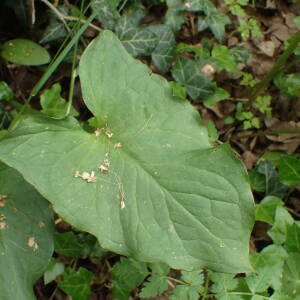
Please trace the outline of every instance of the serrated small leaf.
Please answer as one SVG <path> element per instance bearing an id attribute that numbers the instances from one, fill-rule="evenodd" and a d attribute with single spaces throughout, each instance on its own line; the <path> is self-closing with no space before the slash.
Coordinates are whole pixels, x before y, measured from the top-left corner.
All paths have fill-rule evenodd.
<path id="1" fill-rule="evenodd" d="M 217 85 L 213 85 L 213 94 L 207 98 L 203 100 L 203 103 L 207 106 L 212 106 L 217 103 L 230 97 L 229 93 L 225 90 L 216 86 Z"/>
<path id="2" fill-rule="evenodd" d="M 119 262 L 114 265 L 112 269 L 112 278 L 113 282 L 112 291 L 113 296 L 119 299 L 129 300 L 128 299 L 133 288 L 141 284 L 146 277 L 150 273 L 147 269 L 147 265 L 145 263 L 136 261 L 132 259 L 121 258 Z"/>
<path id="3" fill-rule="evenodd" d="M 1 54 L 2 57 L 10 62 L 17 64 L 34 66 L 46 64 L 50 62 L 51 58 L 47 50 L 42 47 L 38 44 L 32 41 L 24 39 L 16 39 L 10 40 L 5 42 L 2 47 Z"/>
<path id="4" fill-rule="evenodd" d="M 144 286 L 139 294 L 139 297 L 143 298 L 147 298 L 154 297 L 162 293 L 167 290 L 168 286 L 168 282 L 167 278 L 163 277 L 159 275 L 151 275 L 144 284 Z"/>
<path id="5" fill-rule="evenodd" d="M 158 39 L 156 35 L 149 30 L 145 28 L 137 27 L 130 19 L 129 15 L 123 15 L 116 24 L 115 31 L 117 35 L 121 41 L 126 50 L 134 57 L 141 55 L 146 55 L 144 56 L 150 55 L 152 51 L 155 47 L 157 43 Z"/>
<path id="6" fill-rule="evenodd" d="M 172 300 L 199 300 L 199 293 L 200 287 L 188 285 L 176 285 L 174 289 L 173 288 L 173 293 L 171 297 L 169 298 Z"/>
<path id="7" fill-rule="evenodd" d="M 188 94 L 193 100 L 201 99 L 203 100 L 209 97 L 213 94 L 213 87 L 212 82 L 210 78 L 202 74 L 201 69 L 204 64 L 204 61 L 196 61 L 181 57 L 177 57 L 174 65 L 171 71 L 172 75 L 174 79 L 185 87 Z"/>
<path id="8" fill-rule="evenodd" d="M 91 289 L 90 286 L 92 282 L 93 278 L 93 273 L 82 267 L 81 267 L 76 271 L 69 267 L 64 270 L 63 276 L 63 280 L 58 283 L 58 287 L 66 293 L 71 296 L 73 300 L 87 300 L 91 293 Z"/>
<path id="9" fill-rule="evenodd" d="M 168 71 L 174 56 L 175 41 L 175 37 L 172 31 L 169 26 L 165 25 L 153 25 L 146 28 L 156 35 L 158 39 L 157 45 L 151 53 L 152 62 L 153 62 L 160 72 L 165 73 Z"/>
<path id="10" fill-rule="evenodd" d="M 194 270 L 192 271 L 181 271 L 181 276 L 183 280 L 187 283 L 191 285 L 199 286 L 200 289 L 201 284 L 202 286 L 204 282 L 204 278 L 203 271 L 201 270 Z"/>
<path id="11" fill-rule="evenodd" d="M 225 25 L 229 24 L 231 23 L 229 18 L 223 13 L 216 10 L 216 11 L 209 14 L 210 15 L 203 16 L 199 16 L 198 21 L 198 31 L 202 31 L 208 28 L 211 30 L 215 37 L 219 42 L 222 42 L 224 38 L 225 30 Z"/>
<path id="12" fill-rule="evenodd" d="M 172 89 L 172 95 L 175 97 L 177 97 L 184 100 L 186 99 L 186 91 L 184 87 L 180 84 L 176 82 L 172 81 L 169 82 L 169 83 Z"/>
<path id="13" fill-rule="evenodd" d="M 11 300 L 22 299 L 31 300 L 36 299 L 33 290 L 33 285 L 43 273 L 46 269 L 53 252 L 53 214 L 48 202 L 38 194 L 32 186 L 26 182 L 18 172 L 0 163 L 0 254 L 0 299 Z"/>
<path id="14" fill-rule="evenodd" d="M 279 180 L 284 184 L 288 185 L 288 186 L 300 184 L 300 159 L 298 159 L 294 157 L 285 155 L 287 156 L 281 156 L 280 160 L 278 170 L 279 168 L 278 174 Z"/>
<path id="15" fill-rule="evenodd" d="M 223 69 L 230 72 L 238 72 L 237 65 L 230 51 L 227 46 L 221 45 L 215 45 L 213 49 L 212 50 L 212 58 L 216 60 L 219 66 Z"/>
<path id="16" fill-rule="evenodd" d="M 213 283 L 211 290 L 218 295 L 225 294 L 229 291 L 231 291 L 235 289 L 238 285 L 238 281 L 235 277 L 234 279 L 234 275 L 230 274 L 221 273 L 213 272 L 210 278 Z"/>
<path id="17" fill-rule="evenodd" d="M 75 257 L 80 256 L 83 254 L 84 250 L 84 246 L 80 243 L 79 242 L 75 234 L 71 231 L 70 232 L 60 233 L 55 233 L 54 236 L 55 247 L 55 251 L 60 254 L 69 257 Z"/>
<path id="18" fill-rule="evenodd" d="M 283 202 L 280 198 L 272 196 L 266 196 L 255 208 L 255 220 L 258 221 L 262 221 L 268 223 L 268 224 L 273 225 L 275 221 L 275 214 L 277 207 L 281 207 L 283 206 Z"/>
<path id="19" fill-rule="evenodd" d="M 44 274 L 44 284 L 46 285 L 52 281 L 56 279 L 56 277 L 62 274 L 63 274 L 65 266 L 64 265 L 64 264 L 57 260 L 53 258 L 52 258 Z"/>

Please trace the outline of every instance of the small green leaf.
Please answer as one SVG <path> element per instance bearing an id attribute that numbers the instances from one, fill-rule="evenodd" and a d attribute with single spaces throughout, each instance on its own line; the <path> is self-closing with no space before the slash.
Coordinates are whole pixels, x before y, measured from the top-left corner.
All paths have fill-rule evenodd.
<path id="1" fill-rule="evenodd" d="M 214 93 L 210 96 L 204 100 L 203 99 L 203 103 L 207 106 L 212 106 L 217 103 L 228 98 L 230 96 L 228 92 L 225 90 L 214 85 Z"/>
<path id="2" fill-rule="evenodd" d="M 195 270 L 191 271 L 181 271 L 181 276 L 183 280 L 187 283 L 191 285 L 197 286 L 199 287 L 204 284 L 204 278 L 203 271 L 201 270 Z"/>
<path id="3" fill-rule="evenodd" d="M 274 83 L 275 85 L 280 91 L 283 95 L 289 98 L 295 98 L 299 97 L 300 93 L 300 73 L 295 73 L 289 74 L 287 75 L 283 73 L 279 73 L 274 79 Z"/>
<path id="4" fill-rule="evenodd" d="M 254 191 L 261 192 L 265 192 L 266 186 L 266 179 L 264 175 L 260 173 L 259 173 L 254 169 L 252 169 L 252 170 L 248 172 L 250 181 L 251 187 Z"/>
<path id="5" fill-rule="evenodd" d="M 175 41 L 175 37 L 172 31 L 169 26 L 165 25 L 153 25 L 146 28 L 157 36 L 158 40 L 157 44 L 151 54 L 152 61 L 157 68 L 160 72 L 165 73 L 168 71 L 174 56 Z"/>
<path id="6" fill-rule="evenodd" d="M 278 171 L 279 180 L 284 184 L 288 185 L 288 186 L 300 184 L 300 159 L 291 156 L 285 155 L 280 158 L 279 167 L 279 173 Z"/>
<path id="7" fill-rule="evenodd" d="M 84 247 L 81 243 L 80 244 L 75 234 L 71 231 L 70 232 L 60 233 L 62 234 L 56 233 L 54 234 L 55 250 L 58 253 L 68 257 L 75 257 L 83 255 Z"/>
<path id="8" fill-rule="evenodd" d="M 209 59 L 210 57 L 210 52 L 208 48 L 203 46 L 199 46 L 182 43 L 178 43 L 176 46 L 176 50 L 175 48 L 176 53 L 181 53 L 190 52 L 194 53 L 197 57 L 197 58 L 204 59 Z"/>
<path id="9" fill-rule="evenodd" d="M 229 292 L 232 291 L 237 288 L 238 284 L 238 279 L 234 278 L 234 275 L 230 274 L 220 273 L 213 272 L 210 278 L 213 283 L 211 289 L 216 295 L 217 300 L 218 299 L 225 300 L 236 300 L 240 299 L 239 296 L 235 295 L 230 295 Z"/>
<path id="10" fill-rule="evenodd" d="M 174 65 L 171 71 L 173 78 L 178 82 L 184 86 L 189 96 L 194 100 L 207 98 L 213 94 L 212 83 L 211 78 L 206 76 L 201 73 L 201 69 L 205 63 L 202 61 L 196 61 L 181 57 L 177 57 Z"/>
<path id="11" fill-rule="evenodd" d="M 10 62 L 18 64 L 35 66 L 36 65 L 41 65 L 49 63 L 51 58 L 48 52 L 42 47 L 38 44 L 29 40 L 21 39 L 13 39 L 15 40 L 10 40 L 4 43 L 1 52 L 1 56 Z"/>
<path id="12" fill-rule="evenodd" d="M 206 125 L 207 128 L 210 141 L 213 142 L 217 141 L 219 137 L 218 132 L 213 121 L 209 120 L 207 124 Z"/>
<path id="13" fill-rule="evenodd" d="M 275 214 L 277 207 L 282 207 L 283 205 L 283 201 L 279 198 L 272 196 L 266 196 L 255 208 L 255 220 L 265 222 L 271 225 L 273 225 L 275 221 Z"/>
<path id="14" fill-rule="evenodd" d="M 176 82 L 172 81 L 169 82 L 169 83 L 172 89 L 172 93 L 174 97 L 177 97 L 181 99 L 186 100 L 186 91 L 184 87 L 180 84 Z"/>
<path id="15" fill-rule="evenodd" d="M 266 181 L 266 195 L 270 195 L 275 196 L 281 198 L 284 196 L 286 192 L 288 187 L 280 182 L 277 176 L 277 171 L 273 168 L 272 164 L 266 161 L 261 161 L 256 168 L 257 172 L 261 173 L 261 174 L 265 175 Z"/>
<path id="16" fill-rule="evenodd" d="M 227 47 L 223 45 L 215 45 L 213 49 L 212 50 L 212 58 L 214 58 L 218 63 L 221 68 L 227 71 L 232 72 L 238 72 L 237 65 L 233 56 L 228 48 L 229 47 Z"/>
<path id="17" fill-rule="evenodd" d="M 129 15 L 123 15 L 119 20 L 116 26 L 115 31 L 117 35 L 128 52 L 134 57 L 141 55 L 150 55 L 153 50 L 157 44 L 158 40 L 157 35 L 150 31 L 151 30 L 141 28 L 136 26 L 130 19 Z"/>
<path id="18" fill-rule="evenodd" d="M 255 274 L 251 274 L 247 275 L 246 280 L 250 289 L 253 293 L 266 291 L 270 287 L 277 290 L 280 289 L 281 285 L 282 276 L 284 263 L 288 256 L 287 252 L 283 248 L 283 247 L 272 244 L 272 245 L 266 247 L 259 253 L 255 253 L 251 254 L 251 262 L 255 270 Z"/>
<path id="19" fill-rule="evenodd" d="M 144 284 L 144 286 L 139 294 L 139 297 L 143 298 L 147 298 L 154 297 L 162 293 L 167 290 L 168 286 L 168 282 L 167 278 L 163 277 L 162 276 L 153 274 L 153 275 L 150 276 Z"/>
<path id="20" fill-rule="evenodd" d="M 248 49 L 243 46 L 236 46 L 232 48 L 230 48 L 230 52 L 234 58 L 237 63 L 243 62 L 241 63 L 247 63 L 248 60 L 250 55 Z"/>
<path id="21" fill-rule="evenodd" d="M 71 268 L 67 268 L 66 267 L 62 276 L 63 280 L 58 283 L 58 287 L 63 291 L 72 297 L 73 300 L 87 300 L 91 293 L 91 289 L 90 286 L 92 282 L 93 278 L 93 273 L 82 267 L 81 267 L 76 271 Z"/>
<path id="22" fill-rule="evenodd" d="M 226 25 L 231 23 L 229 18 L 223 13 L 216 10 L 217 11 L 213 12 L 206 16 L 199 16 L 198 23 L 198 31 L 202 31 L 208 28 L 211 30 L 215 37 L 219 42 L 222 42 L 224 38 L 225 30 L 225 25 Z"/>
<path id="23" fill-rule="evenodd" d="M 274 243 L 274 244 L 279 245 L 283 244 L 286 240 L 287 230 L 294 222 L 292 216 L 288 213 L 286 209 L 282 207 L 277 207 L 275 213 L 275 221 L 272 227 L 268 232 L 268 234 L 272 239 Z"/>
<path id="24" fill-rule="evenodd" d="M 212 11 L 213 13 L 216 11 L 216 7 L 215 6 L 211 0 L 188 0 L 184 2 L 184 7 L 185 11 L 200 12 L 202 12 L 206 14 L 207 15 L 211 13 Z"/>
<path id="25" fill-rule="evenodd" d="M 172 300 L 199 300 L 199 293 L 200 287 L 196 286 L 186 285 L 176 285 L 174 289 L 173 288 L 173 293 L 171 297 L 169 298 Z"/>
<path id="26" fill-rule="evenodd" d="M 76 110 L 74 108 L 70 107 L 69 103 L 65 101 L 66 100 L 61 97 L 61 87 L 59 83 L 55 83 L 51 88 L 44 91 L 41 95 L 40 101 L 41 103 L 42 109 L 41 111 L 47 115 L 55 119 L 61 119 L 65 117 L 69 114 L 69 111 L 71 111 L 71 115 L 77 114 Z"/>
<path id="27" fill-rule="evenodd" d="M 11 89 L 7 84 L 6 82 L 2 81 L 0 81 L 0 101 L 3 100 L 10 100 L 12 99 L 14 95 Z"/>
<path id="28" fill-rule="evenodd" d="M 49 207 L 49 203 L 37 193 L 33 187 L 24 180 L 22 176 L 13 169 L 8 167 L 0 162 L 0 258 L 0 298 L 4 300 L 14 300 L 19 299 L 34 300 L 35 298 L 32 286 L 43 273 L 46 269 L 53 252 L 53 230 L 54 224 L 52 211 Z"/>
<path id="29" fill-rule="evenodd" d="M 46 285 L 52 281 L 56 279 L 56 277 L 64 273 L 64 264 L 57 260 L 53 258 L 52 258 L 44 274 L 44 284 Z"/>
<path id="30" fill-rule="evenodd" d="M 286 156 L 287 154 L 283 152 L 275 151 L 270 151 L 265 153 L 260 157 L 263 159 L 268 161 L 272 164 L 274 168 L 277 168 L 279 165 L 281 157 Z"/>
<path id="31" fill-rule="evenodd" d="M 128 300 L 129 297 L 133 288 L 141 284 L 145 278 L 150 274 L 145 263 L 136 261 L 132 259 L 121 258 L 119 262 L 114 265 L 112 269 L 112 278 L 113 282 L 112 291 L 113 296 L 120 299 Z"/>
<path id="32" fill-rule="evenodd" d="M 286 234 L 286 239 L 284 247 L 287 251 L 292 252 L 299 252 L 300 254 L 300 225 L 299 221 L 297 222 L 288 227 Z"/>

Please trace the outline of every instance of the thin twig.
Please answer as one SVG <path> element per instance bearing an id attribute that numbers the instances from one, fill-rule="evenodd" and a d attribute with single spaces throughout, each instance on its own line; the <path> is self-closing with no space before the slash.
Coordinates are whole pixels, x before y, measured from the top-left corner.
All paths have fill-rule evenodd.
<path id="1" fill-rule="evenodd" d="M 42 2 L 46 5 L 54 12 L 64 25 L 69 33 L 70 31 L 71 33 L 71 30 L 68 25 L 67 22 L 66 22 L 64 17 L 65 17 L 54 5 L 47 0 L 39 0 Z"/>
<path id="2" fill-rule="evenodd" d="M 294 130 L 270 130 L 262 131 L 254 133 L 242 135 L 237 137 L 239 139 L 252 137 L 261 136 L 269 135 L 286 134 L 300 134 L 300 129 L 296 129 Z"/>
<path id="3" fill-rule="evenodd" d="M 57 16 L 63 23 L 69 32 L 70 32 L 70 29 L 66 21 L 78 21 L 82 23 L 86 23 L 87 21 L 78 17 L 71 16 L 67 16 L 63 14 L 47 0 L 39 0 L 41 1 L 49 7 Z M 98 31 L 101 31 L 101 28 L 97 27 L 99 26 L 94 25 L 91 23 L 90 22 L 88 26 Z"/>

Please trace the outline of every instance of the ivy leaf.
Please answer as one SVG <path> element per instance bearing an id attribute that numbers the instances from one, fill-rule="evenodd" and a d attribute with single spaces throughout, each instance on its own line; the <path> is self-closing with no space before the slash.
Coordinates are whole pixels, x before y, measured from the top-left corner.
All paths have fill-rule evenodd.
<path id="1" fill-rule="evenodd" d="M 207 15 L 211 13 L 216 11 L 216 7 L 215 6 L 211 0 L 187 0 L 189 1 L 185 1 L 184 6 L 185 10 L 188 11 L 199 12 L 199 11 L 203 12 Z"/>
<path id="2" fill-rule="evenodd" d="M 112 1 L 108 0 L 95 0 L 93 4 L 93 10 L 99 10 L 99 12 L 96 17 L 101 24 L 101 27 L 105 29 L 114 30 L 118 20 L 120 16 L 119 15 L 115 6 Z"/>
<path id="3" fill-rule="evenodd" d="M 68 32 L 65 26 L 57 16 L 58 15 L 54 14 L 51 10 L 50 16 L 50 20 L 49 24 L 44 31 L 42 37 L 40 41 L 40 43 L 46 43 L 54 41 L 65 38 L 67 36 Z M 65 15 L 68 15 L 69 13 L 68 9 L 64 6 L 60 5 L 57 9 L 59 12 Z"/>
<path id="4" fill-rule="evenodd" d="M 259 173 L 264 175 L 266 179 L 266 187 L 265 191 L 266 195 L 270 195 L 275 196 L 281 198 L 285 195 L 286 192 L 288 187 L 280 182 L 278 179 L 276 171 L 272 165 L 272 164 L 266 161 L 261 161 L 263 162 L 260 162 L 256 169 Z"/>
<path id="5" fill-rule="evenodd" d="M 52 211 L 49 207 L 49 203 L 37 193 L 33 187 L 25 181 L 21 175 L 14 170 L 0 163 L 0 248 L 0 288 L 1 294 L 0 298 L 5 300 L 26 299 L 31 300 L 36 299 L 32 287 L 46 269 L 53 252 L 53 230 L 54 224 Z"/>
<path id="6" fill-rule="evenodd" d="M 206 62 L 198 60 L 196 61 L 181 57 L 177 57 L 174 65 L 171 71 L 173 78 L 178 82 L 184 86 L 189 96 L 194 100 L 201 99 L 205 99 L 209 97 L 213 94 L 213 87 L 211 79 L 201 73 L 201 69 Z"/>
<path id="7" fill-rule="evenodd" d="M 146 28 L 157 36 L 158 40 L 157 44 L 151 54 L 152 61 L 157 68 L 160 72 L 165 73 L 169 70 L 170 65 L 173 59 L 175 44 L 176 46 L 174 33 L 172 31 L 169 26 L 165 25 L 153 25 Z"/>
<path id="8" fill-rule="evenodd" d="M 295 158 L 291 156 L 285 155 L 280 158 L 279 168 L 278 177 L 279 175 L 279 180 L 284 184 L 289 185 L 287 186 L 300 184 L 300 159 Z"/>
<path id="9" fill-rule="evenodd" d="M 237 46 L 230 49 L 230 52 L 234 58 L 237 63 L 243 62 L 241 63 L 247 63 L 248 60 L 250 55 L 248 49 L 241 45 L 239 46 Z"/>
<path id="10" fill-rule="evenodd" d="M 60 254 L 69 257 L 74 257 L 81 256 L 84 250 L 84 246 L 80 243 L 79 242 L 75 234 L 71 231 L 70 232 L 60 233 L 55 233 L 54 236 L 55 247 L 55 251 Z"/>
<path id="11" fill-rule="evenodd" d="M 184 9 L 182 0 L 167 0 L 166 2 L 168 8 L 165 17 L 165 24 L 171 27 L 174 32 L 175 30 L 175 32 L 180 30 L 181 26 L 185 21 L 183 12 L 181 11 Z"/>
<path id="12" fill-rule="evenodd" d="M 155 47 L 157 43 L 158 39 L 156 35 L 149 30 L 140 28 L 135 25 L 130 19 L 128 15 L 123 15 L 119 20 L 116 26 L 115 31 L 121 41 L 123 45 L 130 54 L 134 57 L 141 55 L 150 55 L 152 51 Z"/>
<path id="13" fill-rule="evenodd" d="M 19 170 L 28 182 L 35 186 L 52 204 L 55 211 L 73 226 L 96 236 L 103 248 L 135 258 L 141 261 L 154 261 L 163 262 L 174 268 L 185 269 L 205 267 L 225 272 L 243 272 L 251 270 L 249 262 L 249 238 L 253 223 L 254 204 L 245 169 L 226 143 L 214 148 L 210 143 L 206 128 L 200 120 L 198 113 L 188 102 L 172 96 L 172 91 L 166 79 L 151 73 L 149 68 L 129 55 L 115 35 L 108 31 L 103 31 L 100 36 L 89 45 L 82 56 L 79 68 L 83 97 L 88 108 L 97 120 L 98 128 L 93 133 L 82 130 L 78 121 L 71 117 L 61 120 L 54 120 L 38 112 L 25 115 L 16 129 L 12 130 L 1 139 L 0 159 Z"/>
<path id="14" fill-rule="evenodd" d="M 85 300 L 89 297 L 91 293 L 91 289 L 90 286 L 92 282 L 93 278 L 93 273 L 82 267 L 81 267 L 76 271 L 71 268 L 67 268 L 66 267 L 62 276 L 63 280 L 58 283 L 59 288 L 66 293 L 71 296 L 73 300 Z"/>
<path id="15" fill-rule="evenodd" d="M 113 282 L 112 291 L 114 297 L 121 299 L 127 300 L 130 296 L 132 289 L 141 284 L 145 278 L 149 273 L 147 267 L 145 263 L 136 261 L 132 259 L 121 258 L 119 262 L 114 265 L 112 269 L 112 278 Z"/>
<path id="16" fill-rule="evenodd" d="M 259 192 L 265 192 L 266 186 L 266 179 L 264 175 L 260 173 L 257 172 L 257 170 L 253 169 L 248 172 L 251 186 L 252 190 Z"/>
<path id="17" fill-rule="evenodd" d="M 216 60 L 219 66 L 223 69 L 230 72 L 238 72 L 237 65 L 234 58 L 231 53 L 227 46 L 221 45 L 215 45 L 213 49 L 212 50 L 212 58 Z"/>
<path id="18" fill-rule="evenodd" d="M 208 28 L 211 30 L 215 37 L 220 43 L 223 41 L 225 32 L 225 25 L 229 24 L 231 23 L 229 18 L 223 13 L 216 10 L 212 12 L 205 16 L 199 16 L 198 21 L 198 31 L 202 31 Z"/>

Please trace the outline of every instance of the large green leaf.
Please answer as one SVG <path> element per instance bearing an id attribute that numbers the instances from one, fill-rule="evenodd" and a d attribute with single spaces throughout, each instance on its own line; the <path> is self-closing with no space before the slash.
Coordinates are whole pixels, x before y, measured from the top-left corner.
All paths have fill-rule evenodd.
<path id="1" fill-rule="evenodd" d="M 187 102 L 172 96 L 172 91 L 166 79 L 151 73 L 149 68 L 129 55 L 115 35 L 109 31 L 105 31 L 89 45 L 82 57 L 79 70 L 85 103 L 97 119 L 99 128 L 93 133 L 85 132 L 74 119 L 56 120 L 41 115 L 27 116 L 20 125 L 1 140 L 0 157 L 8 164 L 18 169 L 52 204 L 57 213 L 77 228 L 91 233 L 97 236 L 103 247 L 145 261 L 162 261 L 174 268 L 190 268 L 203 267 L 226 272 L 242 272 L 250 269 L 248 250 L 249 238 L 253 223 L 253 201 L 245 169 L 226 144 L 213 149 L 209 141 L 206 128 L 201 122 L 197 111 Z"/>
<path id="2" fill-rule="evenodd" d="M 46 269 L 52 255 L 53 249 L 53 216 L 48 202 L 37 193 L 32 186 L 25 182 L 21 175 L 14 170 L 0 163 L 0 269 L 0 299 L 11 300 L 28 300 L 35 299 L 32 286 L 35 282 L 43 273 Z"/>

